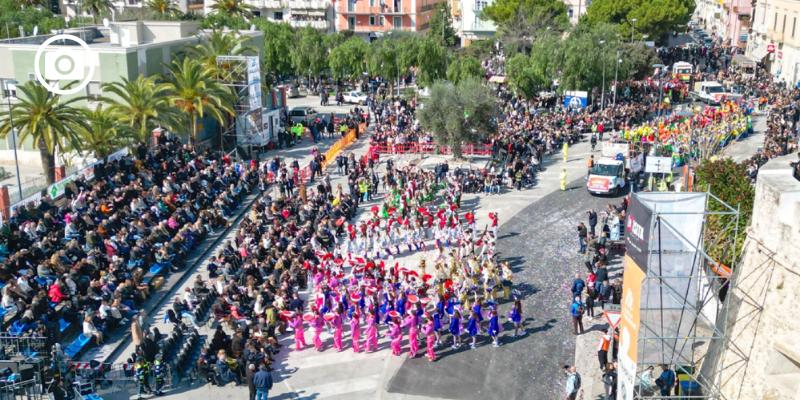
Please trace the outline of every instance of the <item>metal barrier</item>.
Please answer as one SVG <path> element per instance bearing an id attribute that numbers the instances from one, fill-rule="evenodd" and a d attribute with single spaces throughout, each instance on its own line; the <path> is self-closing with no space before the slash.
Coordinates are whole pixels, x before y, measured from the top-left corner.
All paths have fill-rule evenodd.
<path id="1" fill-rule="evenodd" d="M 9 383 L 8 382 L 0 381 L 0 400 L 36 400 L 47 399 L 48 397 L 44 392 L 42 385 L 38 381 L 37 379 L 31 379 L 26 381 Z"/>
<path id="2" fill-rule="evenodd" d="M 394 144 L 390 145 L 386 143 L 376 143 L 371 146 L 369 150 L 382 154 L 438 154 L 445 155 L 452 154 L 450 146 L 439 145 L 432 143 L 412 143 Z M 492 144 L 469 144 L 462 146 L 462 155 L 481 156 L 487 156 L 492 154 Z"/>
<path id="3" fill-rule="evenodd" d="M 40 336 L 15 336 L 7 334 L 2 334 L 0 337 L 0 347 L 2 347 L 5 352 L 6 356 L 20 355 L 24 357 L 49 357 L 49 349 L 47 346 L 47 338 Z"/>

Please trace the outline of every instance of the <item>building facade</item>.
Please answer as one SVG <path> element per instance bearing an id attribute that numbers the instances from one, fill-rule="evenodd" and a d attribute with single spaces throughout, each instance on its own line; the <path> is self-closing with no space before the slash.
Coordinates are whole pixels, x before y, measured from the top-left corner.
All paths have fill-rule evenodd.
<path id="1" fill-rule="evenodd" d="M 494 34 L 496 30 L 495 24 L 490 20 L 481 18 L 481 14 L 484 8 L 492 4 L 493 0 L 450 0 L 450 7 L 453 24 L 457 34 L 461 38 L 462 46 L 468 46 L 472 41 L 491 38 Z"/>
<path id="2" fill-rule="evenodd" d="M 591 0 L 563 0 L 567 7 L 567 14 L 571 23 L 574 25 L 578 23 L 579 19 L 586 13 L 588 8 L 591 4 Z"/>
<path id="3" fill-rule="evenodd" d="M 797 84 L 800 79 L 800 27 L 798 27 L 798 20 L 800 16 L 800 2 L 791 0 L 758 0 L 752 10 L 752 28 L 747 43 L 747 55 L 755 60 L 763 63 L 774 76 L 776 80 L 792 86 Z"/>
<path id="4" fill-rule="evenodd" d="M 311 27 L 319 30 L 328 32 L 333 30 L 333 11 L 331 2 L 328 0 L 245 0 L 244 2 L 254 8 L 254 15 L 264 17 L 274 22 L 285 22 L 296 28 Z M 207 8 L 216 0 L 206 0 Z"/>
<path id="5" fill-rule="evenodd" d="M 415 32 L 427 30 L 432 15 L 438 3 L 444 0 L 334 0 L 334 22 L 336 31 L 352 31 L 361 36 L 370 37 L 375 37 L 391 31 L 408 31 Z"/>

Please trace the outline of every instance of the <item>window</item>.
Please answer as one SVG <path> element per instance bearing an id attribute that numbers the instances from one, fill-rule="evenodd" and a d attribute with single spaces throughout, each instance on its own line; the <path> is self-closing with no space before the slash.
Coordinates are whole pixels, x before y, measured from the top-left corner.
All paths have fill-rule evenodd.
<path id="1" fill-rule="evenodd" d="M 355 10 L 356 5 L 356 1 L 354 0 L 348 0 L 347 5 L 347 11 L 350 12 L 354 12 Z"/>
<path id="2" fill-rule="evenodd" d="M 786 21 L 787 15 L 785 14 L 784 13 L 782 25 L 782 30 L 781 32 L 782 34 L 785 33 L 786 25 Z"/>
<path id="3" fill-rule="evenodd" d="M 356 22 L 355 17 L 350 16 L 352 17 L 348 17 L 348 30 L 352 30 L 351 31 L 355 30 L 355 28 Z"/>
<path id="4" fill-rule="evenodd" d="M 401 0 L 394 0 L 393 3 L 394 9 L 392 10 L 396 13 L 397 13 L 401 12 L 402 4 Z"/>
<path id="5" fill-rule="evenodd" d="M 283 20 L 283 12 L 274 12 L 273 15 L 273 19 L 277 21 L 279 21 Z"/>
<path id="6" fill-rule="evenodd" d="M 795 33 L 796 27 L 797 17 L 794 17 L 793 19 L 792 30 L 791 37 L 793 38 L 795 37 Z"/>
<path id="7" fill-rule="evenodd" d="M 568 17 L 571 18 L 573 17 L 573 8 L 570 7 L 568 10 Z"/>
<path id="8" fill-rule="evenodd" d="M 17 81 L 9 79 L 7 80 L 0 80 L 0 88 L 2 89 L 3 97 L 6 98 L 10 96 L 15 98 L 17 94 L 16 85 L 17 85 Z"/>
<path id="9" fill-rule="evenodd" d="M 369 0 L 369 5 L 370 7 L 374 7 L 375 5 L 375 0 Z"/>
<path id="10" fill-rule="evenodd" d="M 376 24 L 376 17 L 374 15 L 370 15 L 369 18 L 369 25 L 371 26 L 375 26 Z"/>
<path id="11" fill-rule="evenodd" d="M 384 17 L 385 16 L 381 15 L 379 17 L 379 25 L 382 26 L 383 26 L 385 21 L 384 22 Z"/>
<path id="12" fill-rule="evenodd" d="M 394 16 L 393 19 L 393 28 L 396 29 L 401 29 L 402 27 L 402 17 L 398 16 Z"/>
<path id="13" fill-rule="evenodd" d="M 92 81 L 85 87 L 86 95 L 89 99 L 94 101 L 98 101 L 102 93 L 100 83 Z"/>
<path id="14" fill-rule="evenodd" d="M 482 10 L 488 5 L 486 0 L 476 0 L 475 3 L 475 11 L 480 11 Z"/>
<path id="15" fill-rule="evenodd" d="M 777 23 L 778 17 L 777 11 L 774 15 L 773 27 L 773 31 L 775 31 L 777 27 Z"/>

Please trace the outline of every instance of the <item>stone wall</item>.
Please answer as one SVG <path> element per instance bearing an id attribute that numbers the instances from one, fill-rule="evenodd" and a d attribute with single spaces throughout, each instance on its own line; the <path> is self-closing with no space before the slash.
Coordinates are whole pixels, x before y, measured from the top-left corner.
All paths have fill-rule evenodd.
<path id="1" fill-rule="evenodd" d="M 728 342 L 723 360 L 722 389 L 727 399 L 759 400 L 800 399 L 800 321 L 795 310 L 800 302 L 800 182 L 792 177 L 789 162 L 796 160 L 796 156 L 787 156 L 770 161 L 759 171 L 753 215 L 746 242 L 742 261 L 738 266 L 728 322 Z"/>

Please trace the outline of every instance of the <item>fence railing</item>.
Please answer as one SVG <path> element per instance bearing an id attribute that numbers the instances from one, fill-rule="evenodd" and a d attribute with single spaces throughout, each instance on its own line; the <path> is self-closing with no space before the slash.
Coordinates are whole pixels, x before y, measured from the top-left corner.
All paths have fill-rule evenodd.
<path id="1" fill-rule="evenodd" d="M 377 143 L 370 146 L 370 153 L 376 152 L 380 154 L 436 154 L 447 155 L 452 154 L 452 150 L 450 146 L 438 145 L 434 143 L 411 143 L 395 144 Z M 479 144 L 477 145 L 469 144 L 462 146 L 462 155 L 473 156 L 487 156 L 492 154 L 492 144 Z"/>

